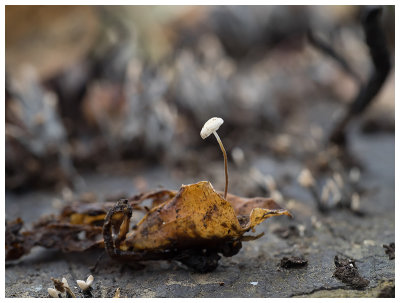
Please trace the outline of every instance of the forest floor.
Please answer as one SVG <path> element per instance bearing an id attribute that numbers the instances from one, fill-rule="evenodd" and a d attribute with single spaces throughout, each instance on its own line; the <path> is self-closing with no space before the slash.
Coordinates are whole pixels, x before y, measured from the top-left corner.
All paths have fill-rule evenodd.
<path id="1" fill-rule="evenodd" d="M 390 260 L 383 247 L 395 241 L 395 202 L 394 133 L 365 134 L 358 131 L 356 123 L 350 132 L 349 149 L 362 162 L 363 170 L 359 184 L 368 190 L 361 200 L 361 208 L 365 214 L 361 217 L 346 209 L 334 209 L 326 214 L 319 213 L 310 194 L 296 183 L 296 175 L 303 165 L 294 159 L 279 160 L 263 155 L 253 159 L 251 165 L 257 167 L 262 173 L 274 175 L 278 180 L 281 175 L 291 175 L 291 180 L 279 187 L 284 197 L 283 205 L 293 213 L 294 219 L 283 217 L 273 218 L 257 227 L 257 233 L 265 232 L 264 236 L 256 241 L 244 242 L 242 250 L 235 256 L 228 258 L 222 257 L 216 270 L 207 274 L 194 273 L 176 262 L 158 261 L 144 262 L 144 268 L 122 265 L 104 257 L 95 273 L 92 293 L 93 297 L 112 297 L 118 287 L 122 297 L 294 297 L 298 296 L 315 297 L 375 297 L 389 293 L 394 295 L 395 261 Z M 47 288 L 52 286 L 51 277 L 58 278 L 66 277 L 77 294 L 75 279 L 85 279 L 91 273 L 89 268 L 94 264 L 100 252 L 76 253 L 67 254 L 35 247 L 32 253 L 17 261 L 7 263 L 5 274 L 5 297 L 48 297 Z M 95 173 L 82 175 L 84 186 L 77 191 L 83 192 L 94 192 L 99 197 L 123 193 L 130 195 L 137 192 L 138 181 L 133 182 L 135 176 L 141 176 L 149 188 L 155 188 L 161 184 L 166 188 L 177 190 L 182 183 L 187 184 L 195 182 L 196 178 L 173 174 L 167 169 L 159 167 L 145 168 L 130 174 Z M 57 212 L 60 207 L 60 193 L 39 191 L 23 194 L 6 193 L 6 218 L 21 217 L 28 225 L 44 214 Z M 369 281 L 368 286 L 361 289 L 341 281 L 333 276 L 336 268 L 334 257 L 353 259 L 361 277 Z M 308 261 L 305 266 L 284 268 L 280 266 L 283 257 L 301 257 Z M 230 171 L 233 181 L 242 177 L 233 166 Z M 209 164 L 222 169 L 222 161 Z M 232 192 L 240 195 L 239 188 L 232 187 Z M 217 189 L 223 183 L 215 181 Z"/>

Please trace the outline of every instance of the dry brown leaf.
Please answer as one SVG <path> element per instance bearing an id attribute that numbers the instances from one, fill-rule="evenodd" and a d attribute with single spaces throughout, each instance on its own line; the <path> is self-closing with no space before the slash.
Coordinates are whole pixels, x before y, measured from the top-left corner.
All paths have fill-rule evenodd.
<path id="1" fill-rule="evenodd" d="M 159 249 L 171 247 L 178 248 L 186 248 L 200 243 L 211 242 L 216 243 L 221 241 L 239 239 L 243 236 L 243 234 L 270 217 L 284 215 L 291 216 L 289 212 L 283 209 L 271 199 L 260 198 L 246 199 L 229 194 L 226 201 L 215 191 L 210 183 L 205 180 L 199 183 L 188 185 L 183 185 L 178 193 L 172 198 L 149 211 L 137 225 L 135 229 L 127 235 L 125 242 L 121 245 L 121 249 L 148 250 Z"/>
<path id="2" fill-rule="evenodd" d="M 31 231 L 20 232 L 23 222 L 19 220 L 6 225 L 6 242 L 7 260 L 16 259 L 29 252 L 33 246 L 43 246 L 49 248 L 57 248 L 65 252 L 72 251 L 83 251 L 93 248 L 102 248 L 106 246 L 110 256 L 127 260 L 175 259 L 199 271 L 209 271 L 216 268 L 220 254 L 231 257 L 241 249 L 241 242 L 257 239 L 263 235 L 253 236 L 244 234 L 271 216 L 292 215 L 269 198 L 243 198 L 228 193 L 226 201 L 221 194 L 216 192 L 207 180 L 195 184 L 183 185 L 179 191 L 159 190 L 138 195 L 119 203 L 76 203 L 65 208 L 59 216 L 44 216 L 34 225 Z M 131 230 L 129 226 L 132 211 L 148 211 L 143 217 Z M 153 207 L 149 210 L 139 205 L 146 200 L 151 200 Z M 112 231 L 106 236 L 107 230 Z"/>

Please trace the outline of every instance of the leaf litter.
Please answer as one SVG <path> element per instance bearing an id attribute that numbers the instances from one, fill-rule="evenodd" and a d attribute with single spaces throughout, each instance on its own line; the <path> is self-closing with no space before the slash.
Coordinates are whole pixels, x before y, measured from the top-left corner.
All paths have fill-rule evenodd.
<path id="1" fill-rule="evenodd" d="M 244 198 L 230 194 L 224 199 L 222 194 L 215 191 L 210 182 L 202 181 L 194 184 L 183 185 L 179 191 L 161 190 L 143 193 L 126 200 L 122 199 L 116 203 L 110 202 L 74 203 L 64 208 L 59 215 L 48 215 L 39 219 L 30 230 L 23 230 L 23 221 L 19 218 L 12 222 L 6 222 L 6 260 L 15 260 L 29 253 L 34 246 L 59 249 L 64 252 L 79 252 L 94 249 L 106 249 L 111 258 L 126 262 L 152 260 L 176 260 L 199 272 L 213 271 L 217 266 L 221 254 L 227 258 L 240 252 L 243 242 L 257 239 L 263 235 L 246 235 L 250 231 L 255 232 L 255 227 L 270 217 L 285 215 L 291 217 L 291 214 L 280 206 L 271 198 Z M 132 224 L 131 216 L 133 211 L 140 211 L 146 213 L 138 223 Z M 151 209 L 140 204 L 146 200 L 151 200 Z"/>

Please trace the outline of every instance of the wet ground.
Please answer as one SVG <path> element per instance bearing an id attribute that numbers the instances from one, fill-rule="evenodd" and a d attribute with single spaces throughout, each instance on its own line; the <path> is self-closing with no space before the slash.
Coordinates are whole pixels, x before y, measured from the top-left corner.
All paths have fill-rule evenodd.
<path id="1" fill-rule="evenodd" d="M 294 219 L 283 217 L 272 218 L 257 227 L 257 233 L 264 231 L 265 235 L 258 240 L 244 243 L 241 252 L 230 258 L 221 258 L 219 267 L 213 272 L 205 274 L 194 273 L 178 263 L 170 262 L 146 262 L 144 268 L 118 264 L 105 257 L 95 273 L 92 293 L 93 297 L 112 297 L 116 289 L 120 288 L 122 297 L 292 297 L 299 296 L 322 297 L 377 297 L 386 289 L 393 289 L 395 276 L 395 260 L 390 260 L 383 246 L 395 241 L 394 182 L 395 171 L 394 164 L 394 133 L 362 134 L 353 126 L 350 136 L 350 149 L 361 161 L 364 168 L 360 181 L 363 187 L 368 189 L 361 199 L 361 209 L 366 213 L 362 217 L 344 209 L 336 209 L 326 214 L 319 213 L 310 194 L 295 181 L 303 165 L 294 159 L 280 161 L 264 156 L 253 158 L 251 165 L 257 167 L 261 173 L 273 175 L 278 181 L 282 175 L 289 181 L 279 186 L 284 199 L 283 205 L 293 213 Z M 53 287 L 50 277 L 59 278 L 66 277 L 75 292 L 80 296 L 75 280 L 84 279 L 91 273 L 89 268 L 95 263 L 99 253 L 65 254 L 36 247 L 30 255 L 6 265 L 5 278 L 5 297 L 47 297 L 47 287 Z M 165 188 L 176 189 L 183 183 L 188 184 L 199 180 L 184 171 L 180 174 L 173 174 L 168 168 L 159 168 L 137 170 L 127 175 L 114 175 L 108 172 L 82 176 L 79 192 L 94 192 L 101 199 L 109 195 L 122 193 L 130 195 L 138 192 L 140 186 L 144 184 L 149 188 L 157 188 L 161 183 Z M 6 218 L 10 219 L 19 216 L 28 224 L 44 214 L 57 212 L 63 204 L 60 194 L 45 192 L 35 192 L 21 195 L 6 193 Z M 361 276 L 370 282 L 366 288 L 357 290 L 332 276 L 335 270 L 334 258 L 337 254 L 341 258 L 353 258 Z M 306 265 L 290 268 L 280 268 L 281 258 L 299 256 L 308 261 Z M 242 177 L 233 166 L 230 171 L 233 184 Z M 221 170 L 222 181 L 222 161 L 209 164 Z M 241 195 L 240 188 L 234 186 L 229 191 Z M 217 180 L 210 180 L 217 189 L 222 183 Z M 143 176 L 139 181 L 136 176 Z"/>

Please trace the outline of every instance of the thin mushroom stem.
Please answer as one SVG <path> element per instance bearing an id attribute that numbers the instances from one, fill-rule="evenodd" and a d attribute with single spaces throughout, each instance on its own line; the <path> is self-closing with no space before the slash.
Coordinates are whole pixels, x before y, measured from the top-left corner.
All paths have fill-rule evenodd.
<path id="1" fill-rule="evenodd" d="M 216 131 L 213 132 L 213 133 L 217 140 L 222 151 L 224 159 L 225 175 L 225 184 L 224 199 L 226 199 L 228 187 L 228 174 L 227 161 L 227 157 L 226 152 L 221 140 Z"/>

